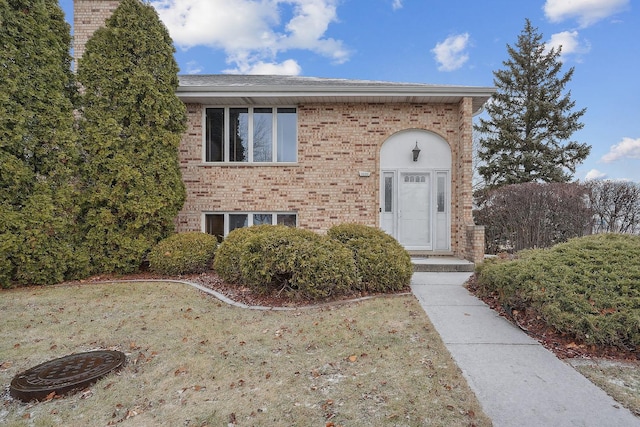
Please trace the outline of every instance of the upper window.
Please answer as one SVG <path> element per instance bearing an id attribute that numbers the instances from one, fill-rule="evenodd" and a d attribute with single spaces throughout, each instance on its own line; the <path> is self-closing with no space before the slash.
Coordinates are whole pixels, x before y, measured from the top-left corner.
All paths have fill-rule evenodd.
<path id="1" fill-rule="evenodd" d="M 247 162 L 254 163 L 277 162 L 297 162 L 297 112 L 296 108 L 246 107 L 242 108 L 206 108 L 205 127 L 205 162 Z"/>

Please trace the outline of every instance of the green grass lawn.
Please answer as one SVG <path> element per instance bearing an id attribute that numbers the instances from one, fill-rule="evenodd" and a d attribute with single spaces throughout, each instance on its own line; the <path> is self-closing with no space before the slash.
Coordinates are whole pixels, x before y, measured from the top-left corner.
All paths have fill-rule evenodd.
<path id="1" fill-rule="evenodd" d="M 128 364 L 119 373 L 109 375 L 88 389 L 73 395 L 44 402 L 24 404 L 10 399 L 5 388 L 0 409 L 0 424 L 12 426 L 85 426 L 89 425 L 182 426 L 372 426 L 489 426 L 491 424 L 422 309 L 412 295 L 383 298 L 322 308 L 287 311 L 257 311 L 231 307 L 182 283 L 131 283 L 64 285 L 0 291 L 0 311 L 3 315 L 0 331 L 0 379 L 7 388 L 14 375 L 42 362 L 73 353 L 99 349 L 113 349 L 125 352 Z"/>

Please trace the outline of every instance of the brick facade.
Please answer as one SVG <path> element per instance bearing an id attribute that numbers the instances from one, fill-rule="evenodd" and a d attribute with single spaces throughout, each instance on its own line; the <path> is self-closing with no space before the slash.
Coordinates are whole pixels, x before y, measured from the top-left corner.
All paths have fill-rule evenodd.
<path id="1" fill-rule="evenodd" d="M 203 105 L 187 103 L 188 129 L 180 144 L 180 159 L 183 178 L 187 188 L 187 200 L 176 221 L 178 231 L 202 230 L 202 212 L 265 211 L 297 212 L 299 227 L 324 232 L 333 225 L 345 222 L 354 222 L 379 227 L 380 185 L 380 147 L 394 133 L 408 129 L 417 129 L 435 132 L 448 141 L 452 152 L 453 166 L 451 172 L 451 247 L 455 255 L 470 259 L 475 256 L 469 250 L 467 227 L 472 226 L 471 151 L 471 98 L 465 98 L 458 104 L 360 104 L 356 103 L 308 104 L 298 106 L 298 162 L 294 165 L 225 164 L 221 165 L 203 163 Z M 369 177 L 360 177 L 359 171 L 371 172 Z"/>

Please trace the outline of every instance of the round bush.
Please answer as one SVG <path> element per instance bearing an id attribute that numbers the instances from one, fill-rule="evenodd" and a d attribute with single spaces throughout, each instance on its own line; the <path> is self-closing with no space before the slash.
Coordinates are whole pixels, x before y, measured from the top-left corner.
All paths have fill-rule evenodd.
<path id="1" fill-rule="evenodd" d="M 358 273 L 362 280 L 361 289 L 372 292 L 384 292 L 401 290 L 409 285 L 413 272 L 413 268 L 409 254 L 394 238 L 378 228 L 357 224 L 343 224 L 332 227 L 328 232 L 329 237 L 345 245 L 352 251 Z"/>
<path id="2" fill-rule="evenodd" d="M 266 293 L 276 293 L 283 292 L 291 298 L 314 300 L 347 293 L 357 285 L 359 280 L 351 252 L 338 242 L 310 231 L 282 226 L 271 226 L 267 231 L 253 234 L 247 241 L 240 257 L 240 266 L 243 282 L 257 292 Z"/>
<path id="3" fill-rule="evenodd" d="M 148 256 L 149 263 L 151 271 L 166 275 L 174 275 L 196 273 L 207 271 L 210 267 L 218 246 L 218 242 L 216 237 L 211 235 L 199 232 L 188 232 L 184 233 L 175 234 L 159 242 L 151 251 Z"/>
<path id="4" fill-rule="evenodd" d="M 239 228 L 231 231 L 220 245 L 217 251 L 213 264 L 214 271 L 225 281 L 232 284 L 242 283 L 242 273 L 240 269 L 240 258 L 245 249 L 245 244 L 249 238 L 258 233 L 267 232 L 271 229 L 272 225 L 261 225 L 249 227 Z"/>

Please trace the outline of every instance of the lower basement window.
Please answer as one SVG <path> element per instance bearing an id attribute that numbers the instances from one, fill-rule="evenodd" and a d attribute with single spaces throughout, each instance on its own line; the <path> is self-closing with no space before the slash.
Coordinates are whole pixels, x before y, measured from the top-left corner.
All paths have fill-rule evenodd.
<path id="1" fill-rule="evenodd" d="M 232 231 L 239 228 L 265 224 L 278 225 L 283 225 L 293 227 L 297 227 L 297 213 L 266 212 L 235 212 L 231 213 L 204 213 L 204 232 L 217 236 L 220 241 Z"/>

